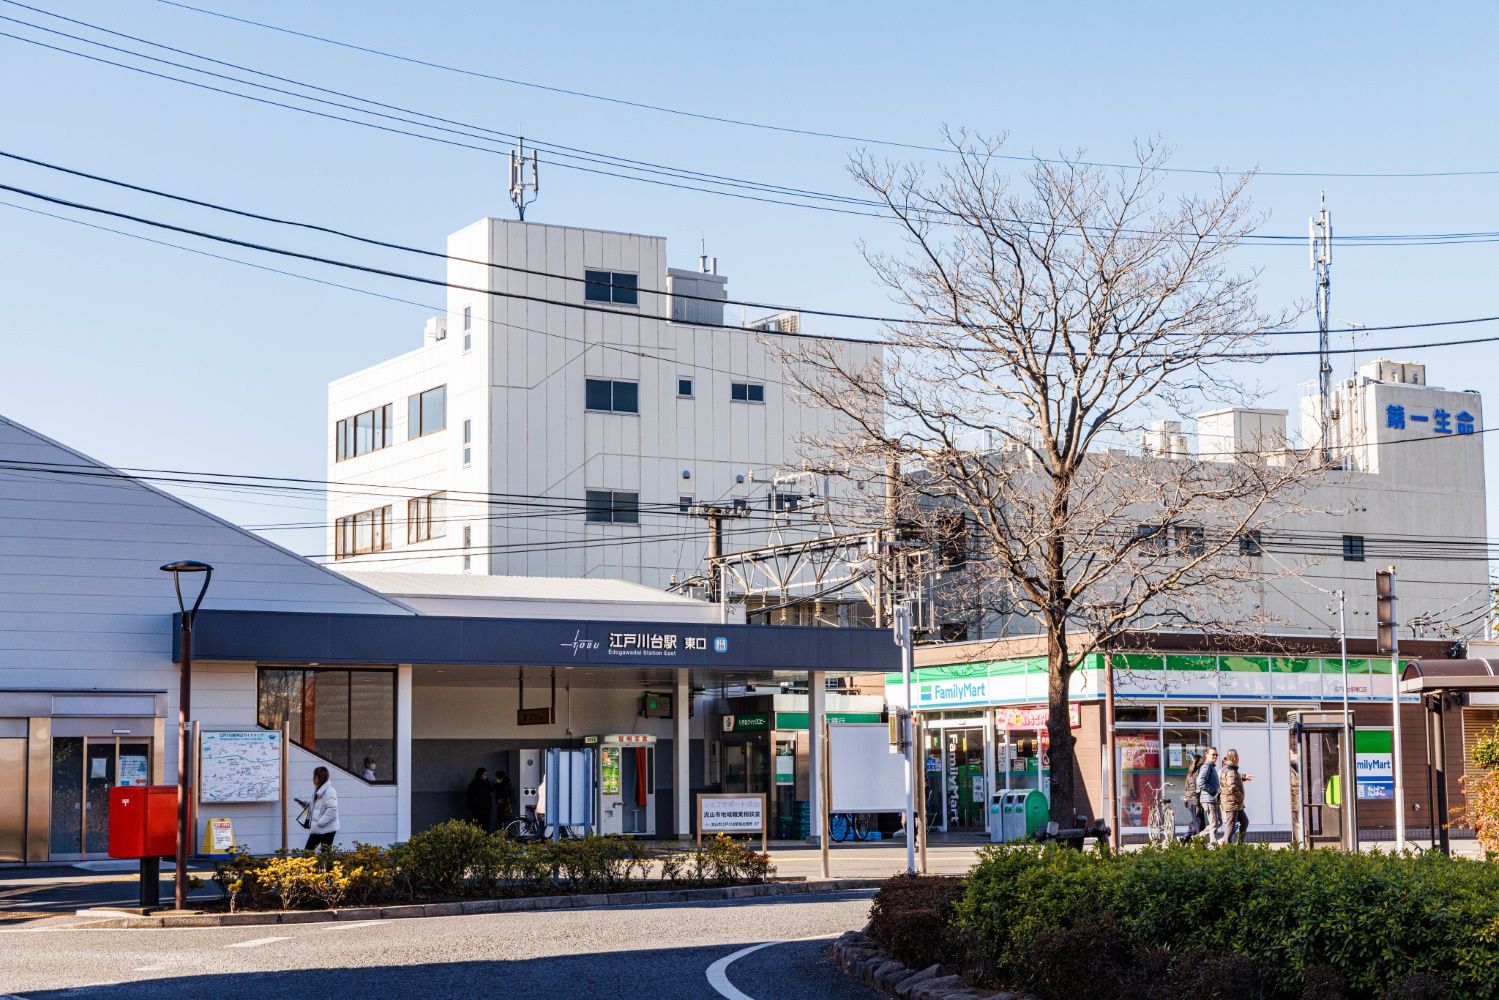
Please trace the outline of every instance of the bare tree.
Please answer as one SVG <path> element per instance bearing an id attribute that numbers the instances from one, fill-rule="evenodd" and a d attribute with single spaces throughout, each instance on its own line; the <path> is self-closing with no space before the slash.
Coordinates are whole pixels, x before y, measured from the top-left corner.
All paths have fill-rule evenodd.
<path id="1" fill-rule="evenodd" d="M 1074 159 L 1036 164 L 1021 181 L 1011 183 L 995 142 L 950 136 L 959 156 L 935 175 L 861 158 L 852 171 L 898 221 L 907 247 L 898 255 L 864 252 L 877 275 L 912 317 L 889 333 L 893 348 L 873 367 L 854 366 L 836 343 L 781 338 L 785 369 L 801 391 L 845 416 L 856 430 L 848 439 L 822 443 L 831 468 L 876 480 L 893 461 L 900 469 L 903 517 L 931 519 L 934 511 L 961 511 L 970 526 L 966 600 L 975 608 L 1004 609 L 1044 635 L 1047 650 L 1053 818 L 1074 816 L 1074 745 L 1067 717 L 1071 678 L 1086 656 L 1140 629 L 1221 630 L 1249 625 L 1242 587 L 1257 574 L 1262 529 L 1288 514 L 1320 465 L 1276 434 L 1189 457 L 1171 438 L 1141 452 L 1141 437 L 1149 421 L 1217 403 L 1243 404 L 1247 391 L 1229 372 L 1290 316 L 1267 316 L 1256 306 L 1253 275 L 1234 272 L 1228 256 L 1253 227 L 1244 177 L 1218 178 L 1211 195 L 1169 198 L 1159 188 L 1164 151 L 1151 145 L 1140 149 L 1136 169 L 1102 169 Z"/>

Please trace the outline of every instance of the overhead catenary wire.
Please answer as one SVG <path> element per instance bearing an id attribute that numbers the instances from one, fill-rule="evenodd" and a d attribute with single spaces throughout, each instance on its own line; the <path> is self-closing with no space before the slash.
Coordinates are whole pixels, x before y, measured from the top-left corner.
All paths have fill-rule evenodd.
<path id="1" fill-rule="evenodd" d="M 915 142 L 792 126 L 692 111 L 660 104 L 552 85 L 465 68 L 308 32 L 173 0 L 156 0 L 167 6 L 392 60 L 494 82 L 719 124 L 793 135 L 926 152 L 951 154 L 952 148 Z M 1259 176 L 1298 178 L 1362 178 L 1417 179 L 1499 175 L 1499 169 L 1390 171 L 1277 170 L 1253 168 Z M 1211 175 L 1226 172 L 1218 168 L 1167 167 L 1162 169 L 1173 173 Z M 1082 161 L 1085 165 L 1109 168 L 1132 169 L 1136 165 L 1098 161 Z M 1042 157 L 1007 154 L 1002 158 L 1019 161 L 1063 162 Z"/>

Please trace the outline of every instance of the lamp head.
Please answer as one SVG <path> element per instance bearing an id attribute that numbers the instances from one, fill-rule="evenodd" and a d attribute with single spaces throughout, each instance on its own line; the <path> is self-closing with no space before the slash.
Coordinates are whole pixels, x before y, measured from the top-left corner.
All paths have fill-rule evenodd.
<path id="1" fill-rule="evenodd" d="M 159 568 L 163 571 L 176 573 L 189 572 L 193 573 L 202 572 L 212 572 L 212 567 L 208 564 L 193 560 L 181 560 L 164 565 Z"/>
<path id="2" fill-rule="evenodd" d="M 183 628 L 190 628 L 193 620 L 206 594 L 213 570 L 212 566 L 203 562 L 192 560 L 180 560 L 160 567 L 161 571 L 172 573 L 174 585 L 183 619 Z M 181 577 L 183 573 L 203 573 L 203 582 L 196 599 L 190 609 L 186 606 L 181 589 Z"/>

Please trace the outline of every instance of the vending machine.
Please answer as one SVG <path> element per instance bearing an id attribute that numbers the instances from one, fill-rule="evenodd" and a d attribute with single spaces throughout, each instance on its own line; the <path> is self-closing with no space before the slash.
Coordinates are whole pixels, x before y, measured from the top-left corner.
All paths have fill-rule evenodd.
<path id="1" fill-rule="evenodd" d="M 585 737 L 584 744 L 596 750 L 598 804 L 595 814 L 599 834 L 654 836 L 656 832 L 655 736 L 646 734 L 613 734 Z"/>

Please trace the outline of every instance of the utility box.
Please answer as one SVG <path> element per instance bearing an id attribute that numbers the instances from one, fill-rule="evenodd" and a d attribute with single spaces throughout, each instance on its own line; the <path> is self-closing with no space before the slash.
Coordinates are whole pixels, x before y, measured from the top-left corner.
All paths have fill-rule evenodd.
<path id="1" fill-rule="evenodd" d="M 177 785 L 118 787 L 110 789 L 108 855 L 112 858 L 131 859 L 175 856 L 178 830 Z M 190 836 L 195 822 L 192 806 L 192 789 L 188 790 Z"/>
<path id="2" fill-rule="evenodd" d="M 992 843 L 1014 843 L 1031 839 L 1044 828 L 1048 820 L 1049 808 L 1045 795 L 1036 789 L 1019 789 L 995 794 L 991 798 L 989 821 L 989 832 Z"/>

